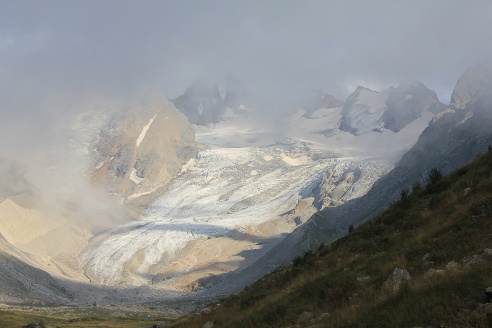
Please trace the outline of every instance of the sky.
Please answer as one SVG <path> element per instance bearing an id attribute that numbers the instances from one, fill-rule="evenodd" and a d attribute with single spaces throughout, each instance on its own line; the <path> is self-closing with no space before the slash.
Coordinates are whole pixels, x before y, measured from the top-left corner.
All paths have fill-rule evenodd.
<path id="1" fill-rule="evenodd" d="M 492 1 L 458 1 L 448 0 L 380 1 L 330 0 L 288 1 L 148 0 L 141 1 L 111 0 L 0 0 L 0 112 L 5 123 L 18 118 L 34 119 L 31 129 L 48 123 L 51 117 L 60 113 L 80 110 L 96 99 L 114 99 L 124 103 L 133 101 L 145 88 L 158 88 L 171 98 L 181 95 L 194 80 L 201 78 L 222 81 L 231 76 L 246 93 L 263 105 L 263 109 L 287 107 L 313 91 L 319 90 L 332 94 L 343 100 L 360 85 L 379 91 L 385 88 L 418 80 L 437 93 L 442 102 L 447 103 L 458 78 L 468 68 L 492 57 Z M 25 120 L 17 126 L 13 120 L 9 127 L 26 128 Z"/>

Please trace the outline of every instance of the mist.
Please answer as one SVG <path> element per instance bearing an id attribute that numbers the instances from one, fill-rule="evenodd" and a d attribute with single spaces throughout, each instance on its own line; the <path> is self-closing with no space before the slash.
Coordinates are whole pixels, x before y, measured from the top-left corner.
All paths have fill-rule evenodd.
<path id="1" fill-rule="evenodd" d="M 373 1 L 369 2 L 355 1 L 209 1 L 124 1 L 2 0 L 0 7 L 0 155 L 24 163 L 30 176 L 45 179 L 58 186 L 80 169 L 75 162 L 65 161 L 66 166 L 56 178 L 37 173 L 35 168 L 49 156 L 50 149 L 63 148 L 63 139 L 59 133 L 61 118 L 89 110 L 106 110 L 105 106 L 123 108 L 130 105 L 142 91 L 150 87 L 162 90 L 170 98 L 179 97 L 195 79 L 204 77 L 227 83 L 233 75 L 234 85 L 267 118 L 278 112 L 308 103 L 313 91 L 320 90 L 334 95 L 343 102 L 359 84 L 377 91 L 418 80 L 437 93 L 442 102 L 449 103 L 451 93 L 460 75 L 469 67 L 492 57 L 492 21 L 490 17 L 492 2 L 488 1 Z M 76 181 L 72 184 L 83 191 L 88 187 Z"/>

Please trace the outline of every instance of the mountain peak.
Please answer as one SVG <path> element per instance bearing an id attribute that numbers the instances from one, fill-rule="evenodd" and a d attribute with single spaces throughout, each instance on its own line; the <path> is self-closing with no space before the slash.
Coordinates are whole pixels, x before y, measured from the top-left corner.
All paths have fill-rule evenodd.
<path id="1" fill-rule="evenodd" d="M 417 81 L 411 84 L 400 86 L 396 88 L 391 87 L 380 92 L 373 91 L 362 86 L 358 86 L 354 93 L 349 96 L 342 112 L 343 115 L 341 120 L 340 129 L 356 135 L 366 133 L 370 131 L 381 131 L 381 127 L 396 132 L 398 132 L 410 123 L 422 116 L 423 112 L 430 112 L 434 114 L 442 110 L 445 106 L 439 102 L 436 93 L 428 89 L 423 83 Z"/>
<path id="2" fill-rule="evenodd" d="M 187 116 L 188 120 L 193 124 L 206 125 L 213 123 L 218 123 L 228 107 L 231 106 L 234 98 L 231 92 L 219 84 L 210 80 L 204 79 L 199 79 L 192 83 L 187 89 L 183 95 L 173 100 L 174 105 Z"/>
<path id="3" fill-rule="evenodd" d="M 464 109 L 467 105 L 476 101 L 481 97 L 488 93 L 492 90 L 492 59 L 479 65 L 470 68 L 459 78 L 456 86 L 452 94 L 450 108 L 459 110 Z"/>

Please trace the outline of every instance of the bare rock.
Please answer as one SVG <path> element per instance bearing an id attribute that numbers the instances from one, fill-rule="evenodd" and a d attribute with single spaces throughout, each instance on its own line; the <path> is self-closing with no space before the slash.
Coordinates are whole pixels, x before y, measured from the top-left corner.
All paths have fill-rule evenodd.
<path id="1" fill-rule="evenodd" d="M 382 290 L 384 294 L 389 295 L 395 294 L 401 291 L 405 284 L 406 284 L 411 280 L 411 276 L 407 270 L 399 268 L 395 268 L 386 281 L 383 283 Z"/>
<path id="2" fill-rule="evenodd" d="M 301 315 L 299 315 L 297 322 L 301 323 L 305 323 L 309 321 L 314 318 L 314 314 L 311 312 L 304 311 Z"/>
<path id="3" fill-rule="evenodd" d="M 92 176 L 92 182 L 105 187 L 112 193 L 121 195 L 126 199 L 136 203 L 140 195 L 152 194 L 169 182 L 175 175 L 179 173 L 183 165 L 191 158 L 195 157 L 197 153 L 194 130 L 184 115 L 177 110 L 162 93 L 149 91 L 140 98 L 136 105 L 124 111 L 118 111 L 110 118 L 99 134 L 99 139 L 92 152 L 93 161 Z"/>
<path id="4" fill-rule="evenodd" d="M 203 328 L 212 328 L 214 326 L 213 322 L 209 321 L 210 322 L 206 322 L 203 326 Z"/>
<path id="5" fill-rule="evenodd" d="M 450 261 L 446 266 L 446 270 L 449 271 L 454 272 L 458 272 L 460 271 L 460 267 L 458 263 L 454 261 Z"/>

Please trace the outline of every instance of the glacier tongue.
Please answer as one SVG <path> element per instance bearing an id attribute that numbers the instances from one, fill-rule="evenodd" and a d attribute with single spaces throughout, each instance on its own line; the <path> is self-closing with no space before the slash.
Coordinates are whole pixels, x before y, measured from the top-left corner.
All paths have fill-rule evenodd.
<path id="1" fill-rule="evenodd" d="M 165 193 L 146 209 L 146 214 L 143 219 L 105 232 L 94 238 L 82 258 L 86 273 L 92 279 L 108 285 L 127 284 L 152 284 L 154 275 L 165 273 L 172 264 L 190 256 L 183 252 L 189 243 L 214 238 L 232 239 L 232 235 L 250 233 L 262 225 L 275 220 L 283 220 L 283 224 L 277 224 L 260 233 L 264 237 L 278 237 L 293 230 L 301 222 L 292 220 L 292 210 L 304 199 L 312 198 L 325 172 L 346 171 L 356 166 L 363 169 L 364 184 L 354 183 L 343 196 L 345 201 L 365 193 L 375 180 L 389 169 L 388 165 L 381 162 L 365 161 L 347 158 L 333 158 L 311 149 L 302 143 L 286 143 L 267 146 L 243 148 L 216 148 L 202 151 L 195 162 L 189 163 L 185 171 L 170 183 Z M 188 265 L 179 273 L 174 272 L 173 276 L 183 276 L 192 271 L 193 263 Z M 244 249 L 238 249 L 238 254 Z"/>

